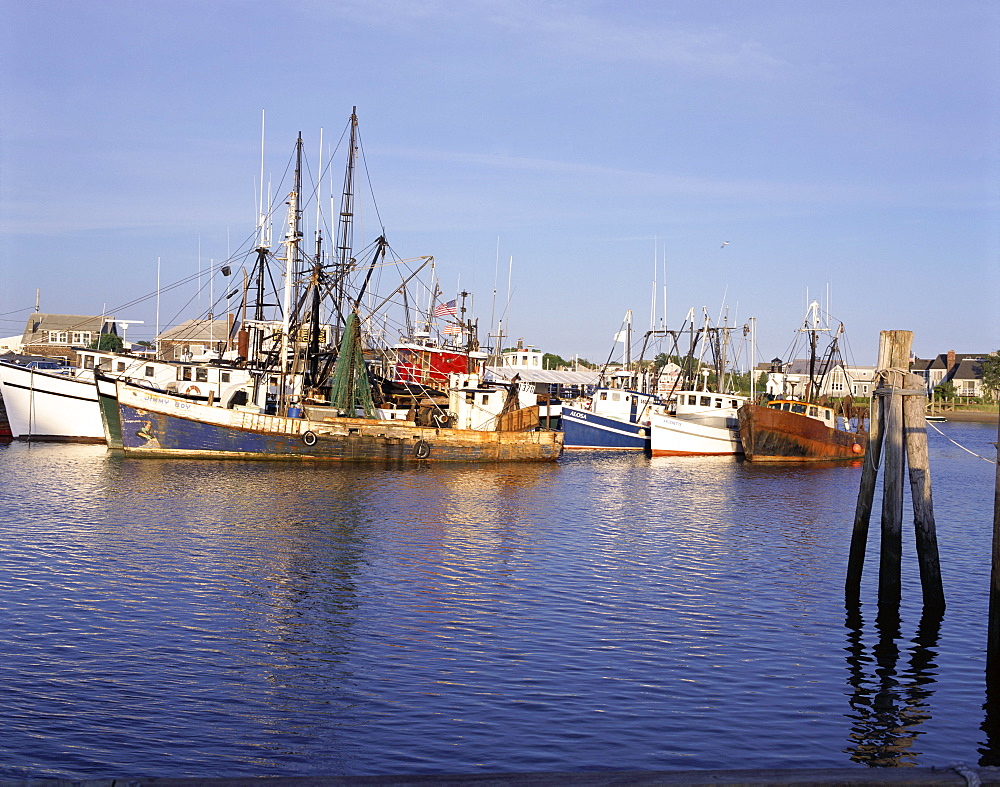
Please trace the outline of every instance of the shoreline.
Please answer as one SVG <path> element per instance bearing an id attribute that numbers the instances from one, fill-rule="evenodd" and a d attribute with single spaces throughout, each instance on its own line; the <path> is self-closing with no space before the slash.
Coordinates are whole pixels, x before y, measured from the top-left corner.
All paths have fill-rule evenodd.
<path id="1" fill-rule="evenodd" d="M 996 423 L 1000 422 L 1000 412 L 996 411 L 949 411 L 945 412 L 937 412 L 933 415 L 939 415 L 944 417 L 947 421 L 964 422 L 989 423 Z"/>

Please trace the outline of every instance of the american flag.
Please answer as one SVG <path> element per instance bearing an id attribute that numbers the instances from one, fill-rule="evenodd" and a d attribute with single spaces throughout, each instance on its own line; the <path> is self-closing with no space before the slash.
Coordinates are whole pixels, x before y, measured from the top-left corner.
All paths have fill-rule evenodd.
<path id="1" fill-rule="evenodd" d="M 454 299 L 446 303 L 437 305 L 434 311 L 434 317 L 451 316 L 457 316 L 457 301 Z"/>
<path id="2" fill-rule="evenodd" d="M 462 330 L 461 326 L 457 325 L 448 324 L 442 329 L 442 333 L 446 335 L 455 335 L 460 334 Z"/>

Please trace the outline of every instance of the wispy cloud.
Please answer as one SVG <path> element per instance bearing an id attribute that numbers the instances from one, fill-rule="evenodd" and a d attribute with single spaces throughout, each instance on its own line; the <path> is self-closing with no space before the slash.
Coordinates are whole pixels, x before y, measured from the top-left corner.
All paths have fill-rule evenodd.
<path id="1" fill-rule="evenodd" d="M 651 5 L 640 15 L 631 4 L 540 2 L 533 0 L 414 0 L 348 0 L 332 6 L 324 3 L 313 5 L 313 13 L 343 16 L 366 25 L 412 31 L 415 26 L 453 32 L 457 35 L 492 35 L 534 44 L 538 50 L 598 62 L 640 63 L 677 68 L 690 72 L 739 78 L 756 77 L 785 70 L 787 63 L 767 50 L 759 41 L 743 38 L 719 26 L 695 24 L 670 13 L 670 6 Z"/>
<path id="2" fill-rule="evenodd" d="M 481 181 L 496 178 L 497 183 L 516 184 L 518 188 L 528 188 L 534 178 L 546 189 L 563 188 L 574 192 L 589 191 L 619 192 L 631 196 L 681 197 L 686 199 L 741 200 L 820 205 L 847 204 L 923 204 L 928 194 L 913 191 L 912 185 L 894 187 L 891 183 L 875 189 L 870 183 L 853 185 L 826 181 L 782 179 L 724 178 L 683 174 L 674 172 L 618 168 L 587 163 L 492 153 L 469 153 L 421 148 L 387 147 L 378 149 L 378 155 L 410 161 L 404 170 L 413 171 L 413 162 L 446 164 L 447 177 L 458 177 L 470 167 Z M 959 182 L 938 195 L 942 202 L 954 203 L 968 197 L 967 188 Z M 510 173 L 517 173 L 518 177 L 511 178 Z"/>

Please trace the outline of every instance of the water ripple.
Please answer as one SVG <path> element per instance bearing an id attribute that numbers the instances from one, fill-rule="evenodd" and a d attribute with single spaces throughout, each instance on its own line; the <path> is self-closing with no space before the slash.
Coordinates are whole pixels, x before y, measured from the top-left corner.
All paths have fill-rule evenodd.
<path id="1" fill-rule="evenodd" d="M 121 460 L 94 446 L 2 445 L 4 546 L 0 547 L 0 613 L 4 622 L 0 666 L 0 777 L 215 776 L 458 772 L 935 764 L 977 760 L 976 748 L 1000 751 L 1000 742 L 983 738 L 983 653 L 993 467 L 932 442 L 936 508 L 949 609 L 938 625 L 921 618 L 912 543 L 904 560 L 905 599 L 898 626 L 875 620 L 877 533 L 873 532 L 862 594 L 868 606 L 844 615 L 843 576 L 860 471 L 851 467 L 767 467 L 734 460 L 573 454 L 555 464 L 493 467 L 340 468 L 209 462 Z M 964 442 L 987 451 L 996 431 L 955 424 Z"/>

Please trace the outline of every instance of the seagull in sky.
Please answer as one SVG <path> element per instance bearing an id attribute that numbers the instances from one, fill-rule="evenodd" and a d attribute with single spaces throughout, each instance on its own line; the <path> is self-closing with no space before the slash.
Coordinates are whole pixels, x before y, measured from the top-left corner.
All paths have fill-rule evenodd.
<path id="1" fill-rule="evenodd" d="M 726 242 L 723 242 L 721 247 L 719 248 L 723 248 L 728 245 L 729 245 L 730 242 L 728 241 L 724 241 Z"/>

